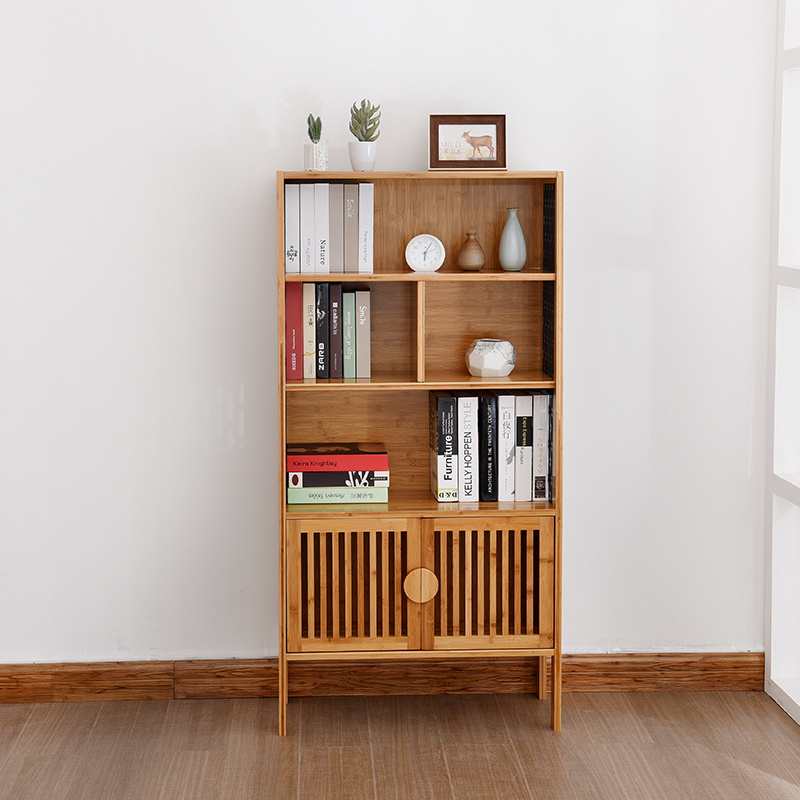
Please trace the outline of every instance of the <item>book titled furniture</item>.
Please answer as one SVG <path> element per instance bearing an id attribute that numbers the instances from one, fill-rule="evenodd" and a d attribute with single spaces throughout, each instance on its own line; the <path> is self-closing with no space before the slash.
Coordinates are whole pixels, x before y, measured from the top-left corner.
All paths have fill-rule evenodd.
<path id="1" fill-rule="evenodd" d="M 343 215 L 353 214 L 358 184 L 371 186 L 368 240 L 373 272 L 314 273 L 303 269 L 303 236 L 299 242 L 301 270 L 287 275 L 285 230 L 293 235 L 298 223 L 284 220 L 285 201 L 313 189 L 318 173 L 277 173 L 280 382 L 280 628 L 279 732 L 285 734 L 293 663 L 314 661 L 320 671 L 330 662 L 530 657 L 541 699 L 550 694 L 552 728 L 561 726 L 561 647 L 562 235 L 563 177 L 561 172 L 439 171 L 422 173 L 326 173 L 326 182 L 344 184 Z M 550 399 L 552 458 L 545 499 L 438 502 L 431 491 L 430 396 L 433 392 L 475 397 L 495 393 L 546 392 Z M 343 340 L 343 378 L 287 377 L 286 290 L 295 283 L 341 282 L 345 301 L 354 293 L 369 297 L 369 361 L 352 378 L 347 342 Z M 383 442 L 392 480 L 378 503 L 287 503 L 286 444 L 294 442 Z M 508 378 L 471 377 L 464 360 L 467 347 L 478 337 L 509 340 L 516 350 L 516 366 Z M 528 248 L 527 264 L 520 272 L 503 272 L 496 257 L 508 208 L 517 208 Z M 403 258 L 407 242 L 420 233 L 434 234 L 447 250 L 443 266 L 431 274 L 411 271 Z M 475 232 L 487 256 L 486 266 L 479 272 L 460 271 L 455 261 L 468 232 Z M 344 302 L 343 320 L 354 311 Z M 343 221 L 345 250 L 348 220 Z"/>

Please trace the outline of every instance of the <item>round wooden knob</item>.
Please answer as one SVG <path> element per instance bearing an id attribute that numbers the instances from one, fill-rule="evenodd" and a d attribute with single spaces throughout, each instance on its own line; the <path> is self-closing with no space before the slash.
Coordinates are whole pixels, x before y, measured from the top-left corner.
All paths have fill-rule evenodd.
<path id="1" fill-rule="evenodd" d="M 424 568 L 418 568 L 411 571 L 406 577 L 403 585 L 404 591 L 409 600 L 416 603 L 424 603 L 429 601 L 435 597 L 438 591 L 439 583 L 437 576 L 431 570 Z"/>

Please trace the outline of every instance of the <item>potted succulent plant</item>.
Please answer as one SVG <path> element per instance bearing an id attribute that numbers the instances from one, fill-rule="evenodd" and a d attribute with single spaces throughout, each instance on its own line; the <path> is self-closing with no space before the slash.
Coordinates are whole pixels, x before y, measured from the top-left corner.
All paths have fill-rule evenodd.
<path id="1" fill-rule="evenodd" d="M 308 136 L 311 142 L 304 145 L 304 170 L 319 171 L 328 171 L 328 146 L 327 141 L 321 140 L 322 126 L 322 122 L 320 117 L 314 117 L 313 114 L 309 114 L 307 122 L 308 126 Z"/>
<path id="2" fill-rule="evenodd" d="M 350 131 L 355 137 L 357 141 L 348 143 L 349 154 L 352 168 L 355 171 L 368 171 L 373 170 L 377 155 L 377 140 L 380 134 L 380 105 L 374 106 L 364 98 L 358 106 L 355 102 L 351 109 Z"/>

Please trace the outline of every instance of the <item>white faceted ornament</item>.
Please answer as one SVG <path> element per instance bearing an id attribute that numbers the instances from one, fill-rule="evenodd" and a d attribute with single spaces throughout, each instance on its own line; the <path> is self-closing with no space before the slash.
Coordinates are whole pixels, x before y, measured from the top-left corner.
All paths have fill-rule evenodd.
<path id="1" fill-rule="evenodd" d="M 498 339 L 477 339 L 470 344 L 466 352 L 466 364 L 469 372 L 472 376 L 490 378 L 508 376 L 512 371 L 516 363 L 516 350 L 510 342 Z"/>

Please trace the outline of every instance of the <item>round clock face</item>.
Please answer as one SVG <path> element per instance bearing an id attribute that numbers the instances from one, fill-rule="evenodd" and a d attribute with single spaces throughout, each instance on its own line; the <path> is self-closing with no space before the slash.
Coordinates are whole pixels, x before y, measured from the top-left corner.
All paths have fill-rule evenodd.
<path id="1" fill-rule="evenodd" d="M 412 238 L 406 246 L 405 257 L 410 268 L 417 272 L 434 272 L 440 268 L 444 262 L 445 256 L 445 249 L 441 241 L 431 234 L 421 234 Z"/>

